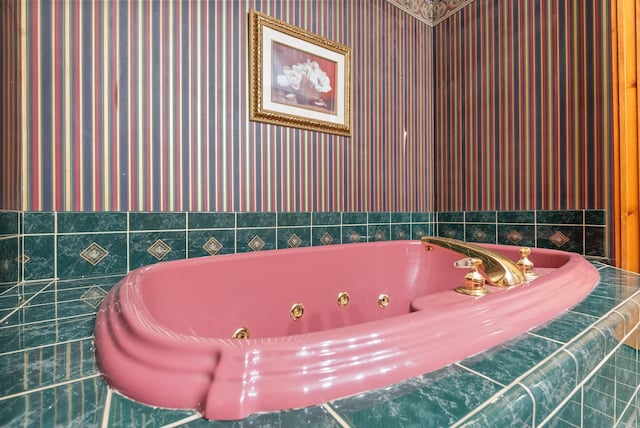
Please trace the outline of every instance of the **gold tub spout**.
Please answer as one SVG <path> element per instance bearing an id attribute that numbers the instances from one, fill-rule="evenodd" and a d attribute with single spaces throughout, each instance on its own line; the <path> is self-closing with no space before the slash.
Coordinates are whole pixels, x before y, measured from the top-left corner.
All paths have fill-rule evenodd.
<path id="1" fill-rule="evenodd" d="M 526 281 L 525 276 L 515 263 L 508 258 L 486 248 L 478 245 L 450 238 L 425 236 L 421 238 L 422 243 L 426 246 L 430 244 L 451 250 L 469 257 L 480 259 L 482 262 L 484 274 L 489 284 L 506 287 L 518 285 Z"/>

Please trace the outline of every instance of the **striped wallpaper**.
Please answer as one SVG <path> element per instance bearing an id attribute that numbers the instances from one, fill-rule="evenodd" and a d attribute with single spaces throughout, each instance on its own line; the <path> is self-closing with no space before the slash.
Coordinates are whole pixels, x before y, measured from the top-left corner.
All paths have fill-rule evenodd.
<path id="1" fill-rule="evenodd" d="M 434 28 L 435 74 L 436 183 L 435 205 L 437 211 L 608 209 L 612 212 L 613 161 L 610 1 L 498 0 L 477 0 Z"/>
<path id="2" fill-rule="evenodd" d="M 290 1 L 155 1 L 151 2 L 40 0 L 21 2 L 21 27 L 25 29 L 20 45 L 24 77 L 17 98 L 21 100 L 22 186 L 21 209 L 28 211 L 431 211 L 433 207 L 433 78 L 432 31 L 428 26 L 383 0 L 356 2 L 348 0 Z M 252 8 L 353 48 L 354 129 L 352 138 L 257 123 L 248 121 L 247 44 L 247 11 Z M 11 207 L 8 194 L 0 208 Z"/>
<path id="3" fill-rule="evenodd" d="M 18 33 L 21 3 L 14 1 L 2 1 L 0 5 L 0 138 L 0 178 L 1 182 L 0 189 L 0 208 L 16 210 L 20 209 L 20 194 L 19 169 L 21 152 L 19 139 L 20 115 L 18 114 L 19 102 L 18 92 L 20 87 L 19 58 L 19 40 Z"/>

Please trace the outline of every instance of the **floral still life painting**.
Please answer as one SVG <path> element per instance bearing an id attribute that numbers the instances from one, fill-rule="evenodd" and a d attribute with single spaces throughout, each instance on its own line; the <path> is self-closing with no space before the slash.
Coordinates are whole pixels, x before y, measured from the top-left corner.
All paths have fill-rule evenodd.
<path id="1" fill-rule="evenodd" d="M 270 17 L 255 11 L 250 11 L 250 36 L 249 40 L 250 62 L 249 72 L 250 86 L 250 120 L 349 136 L 351 135 L 351 50 L 347 47 Z"/>

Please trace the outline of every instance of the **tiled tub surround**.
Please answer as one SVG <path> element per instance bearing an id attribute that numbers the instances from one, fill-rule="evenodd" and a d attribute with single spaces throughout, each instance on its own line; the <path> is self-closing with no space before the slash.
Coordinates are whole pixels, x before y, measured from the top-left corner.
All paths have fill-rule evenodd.
<path id="1" fill-rule="evenodd" d="M 23 280 L 63 279 L 125 273 L 138 267 L 160 261 L 249 251 L 358 242 L 404 239 L 416 239 L 423 235 L 433 234 L 470 241 L 550 248 L 576 252 L 598 260 L 608 260 L 606 240 L 606 212 L 602 210 L 577 210 L 579 211 L 467 212 L 432 213 L 424 212 L 390 212 L 217 213 L 61 212 L 22 212 L 23 254 L 5 258 L 12 266 L 13 272 L 20 271 Z"/>
<path id="2" fill-rule="evenodd" d="M 131 401 L 106 387 L 97 372 L 93 357 L 92 334 L 96 308 L 102 296 L 119 280 L 121 276 L 97 277 L 89 279 L 23 282 L 1 289 L 0 304 L 6 309 L 0 327 L 0 369 L 3 373 L 0 383 L 0 425 L 5 426 L 224 426 L 295 426 L 305 424 L 332 427 L 346 426 L 361 427 L 410 425 L 419 426 L 556 426 L 573 427 L 638 426 L 638 388 L 640 365 L 637 350 L 620 342 L 637 344 L 640 306 L 640 276 L 595 262 L 601 277 L 599 284 L 584 301 L 550 322 L 500 346 L 437 371 L 382 389 L 303 409 L 254 415 L 237 422 L 205 421 L 196 413 L 152 408 Z"/>
<path id="3" fill-rule="evenodd" d="M 23 277 L 26 281 L 56 278 L 65 279 L 113 274 L 122 274 L 141 266 L 163 261 L 230 253 L 357 242 L 410 239 L 434 233 L 433 214 L 422 212 L 408 213 L 370 212 L 342 213 L 338 212 L 274 213 L 168 213 L 110 212 L 106 213 L 36 212 L 24 212 L 23 216 L 24 228 L 24 250 Z"/>

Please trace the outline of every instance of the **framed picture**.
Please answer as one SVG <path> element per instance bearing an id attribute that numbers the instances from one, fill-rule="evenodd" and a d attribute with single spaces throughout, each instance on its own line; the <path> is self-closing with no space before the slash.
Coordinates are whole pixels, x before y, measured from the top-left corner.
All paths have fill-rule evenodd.
<path id="1" fill-rule="evenodd" d="M 347 47 L 251 9 L 249 13 L 249 56 L 250 120 L 337 134 L 351 137 L 352 119 L 351 75 L 351 49 Z"/>

